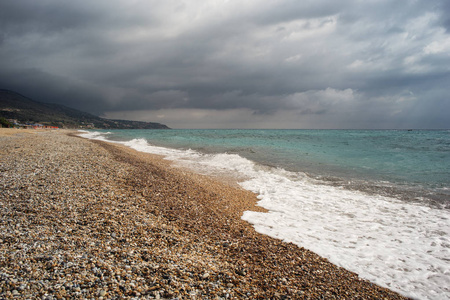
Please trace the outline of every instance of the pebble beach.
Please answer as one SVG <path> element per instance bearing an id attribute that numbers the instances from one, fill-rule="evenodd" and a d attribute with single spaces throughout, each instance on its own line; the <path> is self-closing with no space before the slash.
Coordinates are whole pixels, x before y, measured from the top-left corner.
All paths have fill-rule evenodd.
<path id="1" fill-rule="evenodd" d="M 199 175 L 172 165 L 158 156 L 138 152 L 120 145 L 80 138 L 75 131 L 57 130 L 47 131 L 0 129 L 0 299 L 406 299 L 400 295 L 362 279 L 356 274 L 334 265 L 327 260 L 306 249 L 257 233 L 250 224 L 241 219 L 243 212 L 248 210 L 265 211 L 257 205 L 256 195 L 226 181 Z"/>

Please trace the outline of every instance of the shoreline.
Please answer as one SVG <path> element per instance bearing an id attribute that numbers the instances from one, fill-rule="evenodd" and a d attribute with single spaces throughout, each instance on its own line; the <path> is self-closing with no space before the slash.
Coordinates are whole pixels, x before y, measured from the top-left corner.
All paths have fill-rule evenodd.
<path id="1" fill-rule="evenodd" d="M 256 205 L 256 196 L 252 193 L 182 169 L 171 167 L 170 163 L 154 155 L 143 153 L 112 143 L 84 139 L 69 131 L 55 131 L 5 136 L 0 129 L 1 187 L 1 235 L 0 296 L 7 298 L 23 298 L 50 295 L 68 298 L 93 297 L 103 298 L 194 299 L 300 299 L 304 298 L 389 299 L 405 299 L 396 293 L 359 278 L 357 274 L 336 266 L 308 250 L 257 233 L 251 225 L 241 219 L 243 211 L 250 210 L 264 211 Z"/>

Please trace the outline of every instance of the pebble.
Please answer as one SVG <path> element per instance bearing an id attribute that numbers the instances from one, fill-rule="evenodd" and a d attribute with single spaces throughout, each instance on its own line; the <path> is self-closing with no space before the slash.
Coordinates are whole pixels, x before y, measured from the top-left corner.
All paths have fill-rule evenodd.
<path id="1" fill-rule="evenodd" d="M 403 299 L 400 295 L 360 279 L 357 275 L 336 266 L 308 250 L 261 235 L 239 217 L 248 209 L 264 210 L 255 206 L 256 196 L 229 184 L 172 167 L 160 158 L 102 142 L 86 140 L 75 136 L 70 132 L 61 130 L 34 134 L 22 134 L 0 137 L 0 299 L 90 299 L 94 298 L 113 299 L 336 299 Z"/>

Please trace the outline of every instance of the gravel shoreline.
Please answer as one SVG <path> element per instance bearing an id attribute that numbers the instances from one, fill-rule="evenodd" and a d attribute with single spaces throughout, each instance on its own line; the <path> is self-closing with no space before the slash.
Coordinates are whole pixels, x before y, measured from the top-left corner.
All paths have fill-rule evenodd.
<path id="1" fill-rule="evenodd" d="M 244 210 L 263 210 L 255 205 L 256 199 L 254 194 L 209 178 L 171 167 L 169 163 L 156 156 L 141 153 L 114 144 L 83 139 L 68 131 L 51 131 L 32 134 L 20 131 L 12 136 L 3 129 L 0 133 L 0 298 L 11 299 L 265 299 L 405 299 L 396 293 L 361 279 L 356 274 L 336 266 L 308 250 L 256 233 L 252 226 L 240 218 Z"/>

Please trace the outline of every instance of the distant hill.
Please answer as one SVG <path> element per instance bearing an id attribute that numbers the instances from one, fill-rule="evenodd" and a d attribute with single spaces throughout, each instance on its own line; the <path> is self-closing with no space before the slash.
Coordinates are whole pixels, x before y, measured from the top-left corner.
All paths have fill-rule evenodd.
<path id="1" fill-rule="evenodd" d="M 86 128 L 109 129 L 170 129 L 165 125 L 158 123 L 134 121 L 105 119 L 91 114 L 67 107 L 62 105 L 38 102 L 12 91 L 0 89 L 0 117 L 16 120 L 23 124 L 30 123 L 37 123 L 50 126 L 57 126 L 61 128 Z"/>

